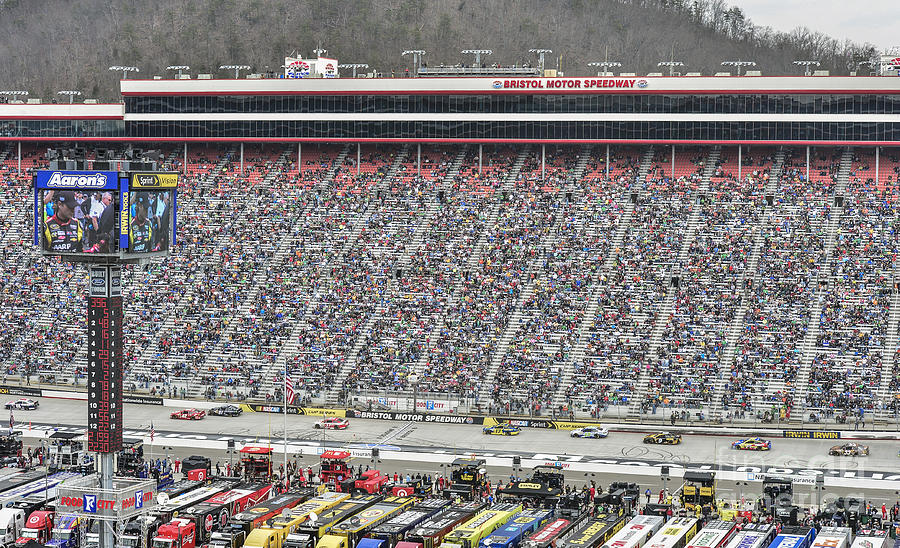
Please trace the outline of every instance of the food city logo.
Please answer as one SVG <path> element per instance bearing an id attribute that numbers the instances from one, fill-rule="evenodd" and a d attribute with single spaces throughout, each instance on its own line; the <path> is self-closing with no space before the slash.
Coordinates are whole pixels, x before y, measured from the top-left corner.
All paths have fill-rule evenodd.
<path id="1" fill-rule="evenodd" d="M 107 176 L 101 173 L 89 174 L 66 174 L 58 171 L 53 173 L 47 183 L 47 187 L 78 188 L 102 188 L 106 186 L 107 182 Z"/>
<path id="2" fill-rule="evenodd" d="M 89 494 L 85 494 L 80 497 L 62 496 L 59 500 L 59 505 L 63 507 L 68 507 L 81 508 L 84 513 L 96 513 L 103 510 L 126 510 L 131 508 L 142 509 L 145 503 L 151 501 L 154 493 L 145 491 L 136 491 L 133 495 L 120 500 L 108 499 L 101 499 L 97 495 Z"/>

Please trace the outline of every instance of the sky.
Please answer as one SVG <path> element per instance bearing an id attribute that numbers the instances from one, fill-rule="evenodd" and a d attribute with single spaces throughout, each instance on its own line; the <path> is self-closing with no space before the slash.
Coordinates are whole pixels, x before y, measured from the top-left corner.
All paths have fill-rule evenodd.
<path id="1" fill-rule="evenodd" d="M 799 26 L 805 26 L 813 30 L 822 32 L 840 40 L 847 38 L 859 43 L 870 43 L 880 50 L 893 46 L 900 46 L 900 0 L 726 0 L 726 3 L 740 7 L 756 25 L 769 26 L 777 30 L 788 31 Z"/>

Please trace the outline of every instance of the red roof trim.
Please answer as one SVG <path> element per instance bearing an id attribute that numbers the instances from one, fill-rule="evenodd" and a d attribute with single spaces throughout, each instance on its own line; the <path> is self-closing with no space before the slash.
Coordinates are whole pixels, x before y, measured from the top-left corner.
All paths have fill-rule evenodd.
<path id="1" fill-rule="evenodd" d="M 900 147 L 899 141 L 766 141 L 740 140 L 662 140 L 640 139 L 633 140 L 613 139 L 588 140 L 566 139 L 423 139 L 407 138 L 385 139 L 333 138 L 207 138 L 108 137 L 0 137 L 0 141 L 46 142 L 139 142 L 216 143 L 220 142 L 247 143 L 414 143 L 429 144 L 564 144 L 620 144 L 624 145 L 643 144 L 727 145 L 848 146 L 874 147 L 875 146 Z"/>
<path id="2" fill-rule="evenodd" d="M 311 95 L 351 96 L 360 95 L 393 95 L 397 96 L 414 95 L 582 95 L 752 95 L 762 94 L 771 95 L 794 95 L 817 94 L 844 95 L 891 95 L 900 94 L 900 89 L 820 90 L 667 90 L 626 90 L 622 88 L 560 90 L 534 89 L 527 92 L 515 90 L 437 90 L 387 91 L 202 91 L 176 92 L 122 92 L 122 96 L 274 96 Z"/>
<path id="3" fill-rule="evenodd" d="M 47 116 L 0 116 L 0 120 L 25 120 L 23 121 L 32 120 L 124 120 L 124 116 L 53 116 L 49 115 Z"/>

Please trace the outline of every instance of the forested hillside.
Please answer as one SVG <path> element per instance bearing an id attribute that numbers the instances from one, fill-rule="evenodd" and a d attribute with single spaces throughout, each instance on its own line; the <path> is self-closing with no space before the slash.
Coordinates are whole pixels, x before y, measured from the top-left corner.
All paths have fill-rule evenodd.
<path id="1" fill-rule="evenodd" d="M 489 63 L 536 63 L 528 48 L 550 48 L 554 52 L 546 66 L 559 67 L 568 75 L 589 75 L 588 62 L 610 58 L 622 63 L 621 71 L 643 73 L 657 70 L 655 63 L 672 58 L 685 63 L 685 71 L 718 72 L 721 60 L 754 60 L 763 74 L 796 74 L 799 70 L 790 63 L 797 59 L 818 59 L 833 74 L 843 74 L 871 56 L 871 47 L 839 42 L 804 28 L 786 34 L 755 26 L 740 11 L 721 0 L 130 0 L 0 0 L 0 89 L 24 89 L 48 99 L 61 89 L 79 89 L 88 97 L 116 98 L 118 74 L 107 70 L 110 65 L 136 65 L 142 78 L 165 74 L 166 65 L 190 65 L 193 73 L 219 73 L 220 64 L 249 64 L 258 72 L 280 69 L 284 55 L 296 51 L 309 55 L 318 44 L 342 62 L 366 63 L 385 74 L 411 67 L 411 59 L 399 55 L 403 49 L 426 49 L 428 64 L 472 62 L 458 52 L 466 48 L 493 49 Z"/>

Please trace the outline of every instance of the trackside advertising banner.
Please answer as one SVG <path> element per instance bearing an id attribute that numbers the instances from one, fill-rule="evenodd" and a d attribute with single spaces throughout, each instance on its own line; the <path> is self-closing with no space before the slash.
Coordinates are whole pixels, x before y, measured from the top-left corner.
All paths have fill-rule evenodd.
<path id="1" fill-rule="evenodd" d="M 18 396 L 41 397 L 43 393 L 42 389 L 23 386 L 0 386 L 0 395 L 14 395 Z"/>
<path id="2" fill-rule="evenodd" d="M 352 416 L 345 409 L 333 408 L 305 408 L 292 406 L 288 406 L 287 410 L 287 414 L 292 415 L 321 416 L 339 417 Z M 284 413 L 284 407 L 281 405 L 257 404 L 242 404 L 242 409 L 250 412 L 273 413 L 279 414 Z"/>

